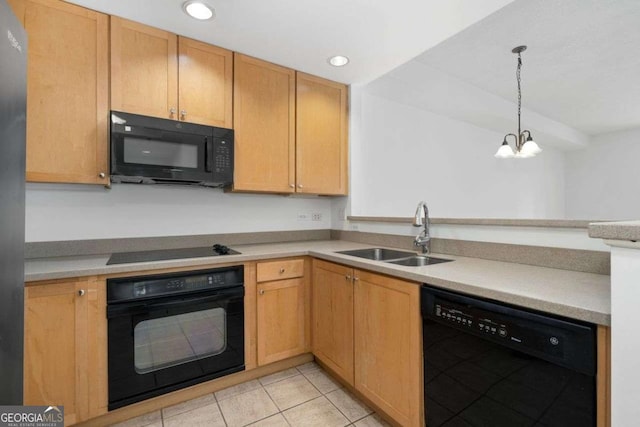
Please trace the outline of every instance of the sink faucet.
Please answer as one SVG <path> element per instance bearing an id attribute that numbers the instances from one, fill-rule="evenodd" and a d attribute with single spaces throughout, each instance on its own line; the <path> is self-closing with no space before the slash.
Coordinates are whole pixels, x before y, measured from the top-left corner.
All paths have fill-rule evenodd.
<path id="1" fill-rule="evenodd" d="M 429 228 L 430 224 L 428 208 L 426 202 L 422 201 L 418 204 L 415 215 L 413 225 L 415 227 L 420 227 L 424 226 L 424 230 L 415 237 L 414 242 L 414 246 L 418 246 L 422 247 L 422 253 L 427 255 L 430 251 L 430 239 Z"/>

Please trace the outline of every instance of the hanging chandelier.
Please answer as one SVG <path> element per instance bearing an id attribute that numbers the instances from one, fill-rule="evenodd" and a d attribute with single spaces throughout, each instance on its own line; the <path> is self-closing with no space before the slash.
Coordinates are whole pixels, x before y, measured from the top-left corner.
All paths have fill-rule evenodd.
<path id="1" fill-rule="evenodd" d="M 513 48 L 511 52 L 518 55 L 518 60 L 516 73 L 518 92 L 518 129 L 517 134 L 509 133 L 504 136 L 503 142 L 494 156 L 500 158 L 528 158 L 533 157 L 543 151 L 533 139 L 530 130 L 521 130 L 521 103 L 522 98 L 521 83 L 521 74 L 522 62 L 521 55 L 528 47 L 524 45 Z M 509 144 L 506 139 L 511 136 L 515 139 L 515 151 Z"/>

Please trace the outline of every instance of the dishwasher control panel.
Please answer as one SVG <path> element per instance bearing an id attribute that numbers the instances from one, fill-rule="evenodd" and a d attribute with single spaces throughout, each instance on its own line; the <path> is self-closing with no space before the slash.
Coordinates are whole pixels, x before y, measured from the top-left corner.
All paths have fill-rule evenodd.
<path id="1" fill-rule="evenodd" d="M 562 364 L 575 364 L 584 372 L 592 372 L 595 368 L 595 358 L 585 356 L 584 352 L 575 349 L 595 347 L 595 335 L 593 326 L 568 319 L 561 318 L 510 305 L 425 286 L 421 290 L 421 309 L 424 322 L 433 321 L 462 332 L 467 333 L 509 348 Z"/>
<path id="2" fill-rule="evenodd" d="M 461 307 L 454 306 L 440 302 L 435 303 L 435 316 L 445 321 L 471 329 L 484 334 L 494 335 L 506 339 L 509 335 L 507 325 L 495 319 L 492 319 L 487 316 L 475 316 L 470 312 Z"/>

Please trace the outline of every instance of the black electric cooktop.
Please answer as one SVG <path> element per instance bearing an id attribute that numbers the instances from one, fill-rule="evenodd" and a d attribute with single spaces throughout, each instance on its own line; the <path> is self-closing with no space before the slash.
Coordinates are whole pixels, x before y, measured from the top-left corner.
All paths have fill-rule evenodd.
<path id="1" fill-rule="evenodd" d="M 146 262 L 179 259 L 231 255 L 241 253 L 223 245 L 215 244 L 215 245 L 206 247 L 186 248 L 168 249 L 145 251 L 116 253 L 112 254 L 106 265 Z"/>

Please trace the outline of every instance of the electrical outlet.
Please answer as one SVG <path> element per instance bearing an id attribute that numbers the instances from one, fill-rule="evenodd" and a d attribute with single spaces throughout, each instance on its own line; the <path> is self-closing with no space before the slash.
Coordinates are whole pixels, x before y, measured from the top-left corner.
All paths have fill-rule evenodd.
<path id="1" fill-rule="evenodd" d="M 303 212 L 299 212 L 297 215 L 297 220 L 300 221 L 309 221 L 311 216 L 309 213 Z"/>
<path id="2" fill-rule="evenodd" d="M 312 221 L 321 221 L 322 219 L 322 213 L 317 212 L 313 212 L 315 213 L 312 213 Z"/>

